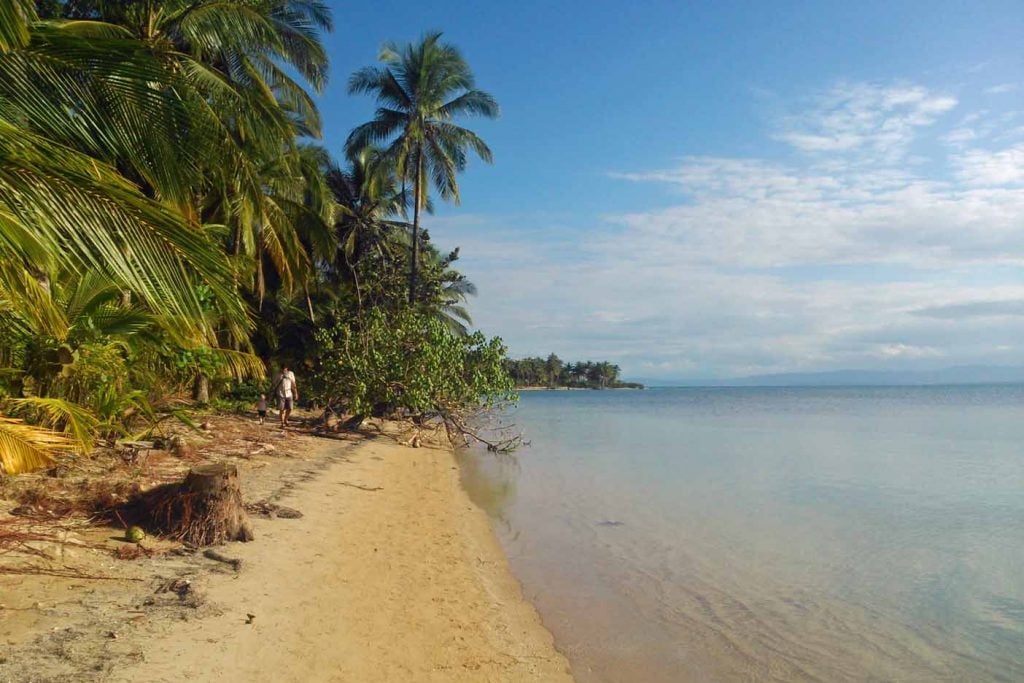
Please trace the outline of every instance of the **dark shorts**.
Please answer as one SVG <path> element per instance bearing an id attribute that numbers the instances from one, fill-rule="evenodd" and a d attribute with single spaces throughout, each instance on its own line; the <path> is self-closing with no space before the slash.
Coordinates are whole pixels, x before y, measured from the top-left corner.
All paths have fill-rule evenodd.
<path id="1" fill-rule="evenodd" d="M 259 417 L 264 418 L 267 416 L 267 410 L 258 410 L 257 412 Z"/>
<path id="2" fill-rule="evenodd" d="M 293 399 L 292 397 L 287 398 L 279 397 L 279 410 L 292 410 L 294 406 Z"/>

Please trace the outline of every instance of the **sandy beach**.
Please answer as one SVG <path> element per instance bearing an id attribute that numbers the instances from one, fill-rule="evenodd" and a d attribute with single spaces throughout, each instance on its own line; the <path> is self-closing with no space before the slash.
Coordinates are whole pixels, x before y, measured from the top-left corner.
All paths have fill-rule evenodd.
<path id="1" fill-rule="evenodd" d="M 256 542 L 219 547 L 221 554 L 241 560 L 240 571 L 190 552 L 175 552 L 131 563 L 92 548 L 77 549 L 74 567 L 124 580 L 88 580 L 31 575 L 0 575 L 0 680 L 5 681 L 451 681 L 571 681 L 569 667 L 531 605 L 524 601 L 483 512 L 472 505 L 460 486 L 455 457 L 447 448 L 408 448 L 385 436 L 352 443 L 301 436 L 288 439 L 296 458 L 266 455 L 240 466 L 245 497 L 266 498 L 302 511 L 301 519 L 254 519 Z M 110 529 L 78 532 L 79 543 L 110 542 Z"/>

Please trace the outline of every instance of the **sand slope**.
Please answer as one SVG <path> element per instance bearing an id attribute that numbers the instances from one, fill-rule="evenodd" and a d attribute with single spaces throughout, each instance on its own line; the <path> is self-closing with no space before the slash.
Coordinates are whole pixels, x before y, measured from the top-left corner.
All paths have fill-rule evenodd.
<path id="1" fill-rule="evenodd" d="M 566 660 L 558 653 L 532 606 L 524 601 L 482 512 L 471 505 L 461 488 L 454 458 L 449 451 L 429 448 L 411 449 L 379 437 L 351 450 L 349 458 L 297 487 L 283 503 L 303 510 L 303 519 L 256 521 L 257 543 L 230 545 L 223 553 L 244 559 L 241 573 L 212 575 L 202 585 L 208 600 L 225 611 L 218 616 L 154 625 L 139 643 L 146 660 L 114 670 L 113 681 L 187 681 L 564 681 L 572 680 Z"/>

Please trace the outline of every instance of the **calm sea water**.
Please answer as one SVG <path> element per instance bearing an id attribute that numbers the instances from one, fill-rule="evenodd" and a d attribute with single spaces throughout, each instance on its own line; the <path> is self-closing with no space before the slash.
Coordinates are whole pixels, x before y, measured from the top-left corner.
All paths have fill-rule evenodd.
<path id="1" fill-rule="evenodd" d="M 1024 386 L 983 387 L 736 389 L 655 389 L 636 391 L 526 393 L 511 418 L 533 443 L 511 459 L 476 453 L 465 454 L 464 481 L 473 498 L 489 511 L 527 597 L 534 602 L 582 681 L 1024 681 Z"/>

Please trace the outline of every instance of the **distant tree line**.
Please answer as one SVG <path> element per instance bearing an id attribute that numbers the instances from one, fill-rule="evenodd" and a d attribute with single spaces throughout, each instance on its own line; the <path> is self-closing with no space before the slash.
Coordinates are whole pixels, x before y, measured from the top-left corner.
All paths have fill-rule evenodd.
<path id="1" fill-rule="evenodd" d="M 600 389 L 607 388 L 643 388 L 642 384 L 631 382 L 622 382 L 619 378 L 621 370 L 619 366 L 605 361 L 597 362 L 592 361 L 564 362 L 552 352 L 547 358 L 531 357 L 517 360 L 509 359 L 505 361 L 505 369 L 518 387 L 560 387 Z"/>

